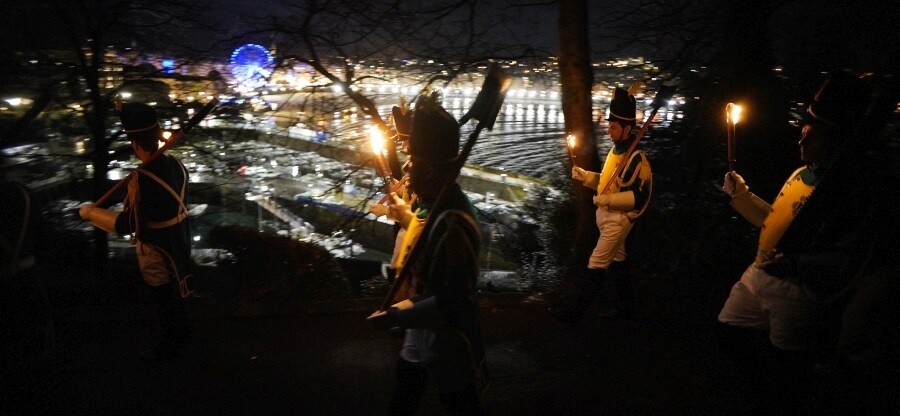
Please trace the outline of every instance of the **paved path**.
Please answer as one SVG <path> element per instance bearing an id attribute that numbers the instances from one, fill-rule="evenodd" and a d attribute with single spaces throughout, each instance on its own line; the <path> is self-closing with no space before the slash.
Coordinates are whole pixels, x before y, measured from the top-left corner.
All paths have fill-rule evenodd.
<path id="1" fill-rule="evenodd" d="M 12 414 L 135 415 L 181 415 L 204 414 L 227 415 L 382 415 L 393 381 L 393 367 L 401 338 L 371 329 L 363 320 L 369 306 L 378 303 L 364 300 L 357 304 L 358 311 L 316 314 L 265 314 L 245 318 L 205 305 L 193 304 L 190 309 L 197 339 L 181 359 L 160 364 L 144 364 L 136 356 L 154 340 L 155 329 L 149 304 L 82 307 L 55 311 L 57 351 L 44 366 L 21 377 L 22 389 L 6 407 L 21 406 Z M 482 316 L 493 383 L 483 401 L 488 415 L 585 415 L 604 414 L 671 415 L 724 414 L 737 406 L 728 396 L 727 373 L 723 373 L 714 352 L 701 348 L 669 321 L 650 316 L 633 321 L 607 321 L 592 316 L 578 328 L 561 324 L 549 317 L 541 303 L 495 302 L 495 306 L 484 306 Z M 419 414 L 443 414 L 432 390 Z"/>

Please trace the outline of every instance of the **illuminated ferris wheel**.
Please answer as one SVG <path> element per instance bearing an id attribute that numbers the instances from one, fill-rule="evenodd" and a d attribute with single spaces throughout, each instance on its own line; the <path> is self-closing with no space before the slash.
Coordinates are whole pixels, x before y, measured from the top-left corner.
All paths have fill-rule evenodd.
<path id="1" fill-rule="evenodd" d="M 230 70 L 232 75 L 238 83 L 242 86 L 250 88 L 255 88 L 264 85 L 271 74 L 274 66 L 274 58 L 266 48 L 257 44 L 246 44 L 237 48 L 232 52 L 230 60 Z"/>

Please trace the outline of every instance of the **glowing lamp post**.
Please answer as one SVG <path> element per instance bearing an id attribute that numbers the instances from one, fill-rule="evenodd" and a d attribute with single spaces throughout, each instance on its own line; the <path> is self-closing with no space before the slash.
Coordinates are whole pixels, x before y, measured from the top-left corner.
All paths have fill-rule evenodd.
<path id="1" fill-rule="evenodd" d="M 735 171 L 735 127 L 740 118 L 742 110 L 742 106 L 732 103 L 728 103 L 726 107 L 727 135 L 727 155 L 729 167 L 729 171 Z"/>
<path id="2" fill-rule="evenodd" d="M 567 143 L 567 149 L 568 151 L 573 164 L 577 166 L 576 157 L 574 151 L 574 150 L 576 143 L 576 139 L 574 135 L 570 134 L 569 134 L 566 139 Z"/>

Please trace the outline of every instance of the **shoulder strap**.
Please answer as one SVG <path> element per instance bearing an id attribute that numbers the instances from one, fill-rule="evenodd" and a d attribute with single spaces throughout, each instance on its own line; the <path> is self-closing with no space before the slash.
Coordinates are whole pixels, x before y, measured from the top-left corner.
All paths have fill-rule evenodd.
<path id="1" fill-rule="evenodd" d="M 650 174 L 650 179 L 648 184 L 649 190 L 646 200 L 640 210 L 635 214 L 630 214 L 635 211 L 631 211 L 628 216 L 630 221 L 634 221 L 645 212 L 649 205 L 652 194 L 653 186 L 652 171 Z M 640 170 L 642 167 L 643 161 L 646 157 L 645 153 L 641 150 L 636 150 L 629 159 L 628 163 L 631 164 L 636 156 L 640 156 L 642 160 L 628 182 L 622 185 L 625 186 L 630 186 L 639 176 Z M 623 174 L 627 169 L 627 168 L 623 170 Z"/>
<path id="2" fill-rule="evenodd" d="M 480 231 L 478 225 L 471 216 L 464 211 L 456 209 L 443 211 L 435 220 L 435 222 L 429 233 L 428 240 L 432 240 L 435 231 L 444 219 L 446 219 L 448 215 L 453 215 L 462 219 L 467 223 L 468 227 L 464 227 L 474 242 L 475 241 L 480 241 Z"/>
<path id="3" fill-rule="evenodd" d="M 166 221 L 156 222 L 149 224 L 150 228 L 164 228 L 181 222 L 187 215 L 187 211 L 184 200 L 188 175 L 184 167 L 177 159 L 176 161 L 183 174 L 183 179 L 180 193 L 176 193 L 170 185 L 156 175 L 146 170 L 140 170 L 140 172 L 146 175 L 155 181 L 167 191 L 171 195 L 172 195 L 179 204 L 179 209 L 174 217 Z"/>
<path id="4" fill-rule="evenodd" d="M 639 162 L 637 169 L 631 172 L 631 177 L 626 180 L 625 176 L 629 171 L 629 170 L 636 157 L 644 158 L 644 152 L 640 150 L 635 150 L 628 159 L 627 163 L 620 176 L 620 186 L 625 187 L 629 186 L 635 181 L 638 176 L 641 166 Z"/>

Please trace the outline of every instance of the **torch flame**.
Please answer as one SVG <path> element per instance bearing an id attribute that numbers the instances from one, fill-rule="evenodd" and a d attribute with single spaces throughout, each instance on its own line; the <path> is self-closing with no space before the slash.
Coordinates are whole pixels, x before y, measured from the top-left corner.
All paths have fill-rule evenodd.
<path id="1" fill-rule="evenodd" d="M 729 119 L 731 123 L 736 124 L 738 123 L 742 112 L 742 106 L 732 103 L 728 103 L 726 107 L 726 114 Z"/>
<path id="2" fill-rule="evenodd" d="M 378 155 L 382 154 L 384 146 L 384 140 L 383 135 L 381 131 L 377 126 L 373 126 L 370 130 L 370 145 L 374 153 Z"/>
<path id="3" fill-rule="evenodd" d="M 577 165 L 575 151 L 574 153 L 574 148 L 576 143 L 576 139 L 573 134 L 569 134 L 566 138 L 568 152 L 573 164 L 573 165 Z"/>

